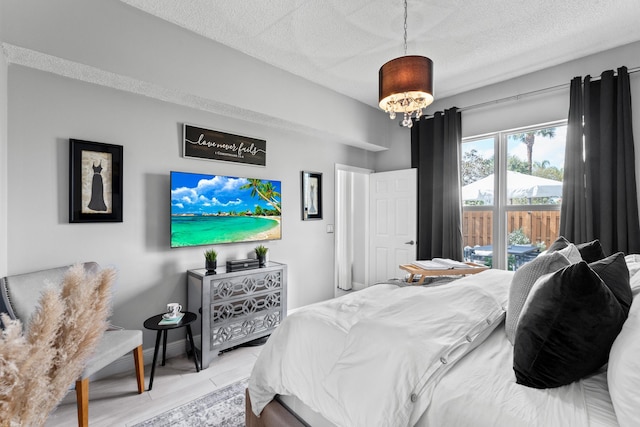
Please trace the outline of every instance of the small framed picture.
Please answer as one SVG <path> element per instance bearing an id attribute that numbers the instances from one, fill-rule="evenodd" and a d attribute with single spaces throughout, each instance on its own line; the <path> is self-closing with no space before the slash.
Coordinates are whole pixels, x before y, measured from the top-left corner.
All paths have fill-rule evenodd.
<path id="1" fill-rule="evenodd" d="M 302 192 L 301 190 L 302 206 L 302 220 L 309 220 L 322 219 L 322 174 L 314 172 L 302 171 L 301 176 Z"/>
<path id="2" fill-rule="evenodd" d="M 98 222 L 122 222 L 123 158 L 123 146 L 109 144 L 70 139 L 69 215 L 69 223 Z"/>

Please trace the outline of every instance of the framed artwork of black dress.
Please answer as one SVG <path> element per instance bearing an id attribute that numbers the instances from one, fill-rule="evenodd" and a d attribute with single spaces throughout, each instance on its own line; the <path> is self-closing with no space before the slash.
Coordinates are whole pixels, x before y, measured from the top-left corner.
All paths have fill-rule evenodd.
<path id="1" fill-rule="evenodd" d="M 122 222 L 122 192 L 123 188 L 122 175 L 123 147 L 117 145 L 70 139 L 69 216 L 69 223 L 92 222 Z"/>

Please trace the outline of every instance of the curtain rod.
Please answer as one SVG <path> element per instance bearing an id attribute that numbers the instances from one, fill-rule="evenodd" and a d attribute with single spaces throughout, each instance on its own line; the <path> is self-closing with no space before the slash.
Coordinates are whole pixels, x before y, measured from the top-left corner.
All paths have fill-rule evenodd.
<path id="1" fill-rule="evenodd" d="M 484 107 L 489 105 L 493 105 L 505 102 L 516 101 L 524 98 L 558 90 L 570 87 L 570 83 L 571 82 L 535 90 L 515 95 L 475 104 L 457 109 L 461 112 Z M 628 70 L 629 75 L 640 71 L 640 67 L 636 67 Z M 600 79 L 600 75 L 592 78 L 591 81 L 596 81 Z"/>

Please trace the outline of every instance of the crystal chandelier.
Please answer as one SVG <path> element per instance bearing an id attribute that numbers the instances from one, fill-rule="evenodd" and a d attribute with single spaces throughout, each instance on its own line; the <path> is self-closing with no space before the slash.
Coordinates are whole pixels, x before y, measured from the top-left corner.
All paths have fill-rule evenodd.
<path id="1" fill-rule="evenodd" d="M 397 113 L 404 113 L 402 125 L 409 128 L 413 126 L 412 117 L 419 119 L 423 113 L 423 109 L 433 102 L 433 62 L 428 58 L 423 56 L 407 55 L 407 0 L 404 0 L 404 56 L 392 60 L 384 64 L 379 71 L 379 107 L 389 114 L 390 119 L 395 119 Z"/>

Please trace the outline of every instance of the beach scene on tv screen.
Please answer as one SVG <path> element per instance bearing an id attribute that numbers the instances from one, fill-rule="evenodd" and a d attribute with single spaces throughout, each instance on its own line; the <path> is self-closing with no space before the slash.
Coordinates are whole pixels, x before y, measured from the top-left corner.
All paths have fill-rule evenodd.
<path id="1" fill-rule="evenodd" d="M 171 172 L 171 247 L 180 247 L 239 242 L 281 239 L 281 181 L 179 172 Z"/>

